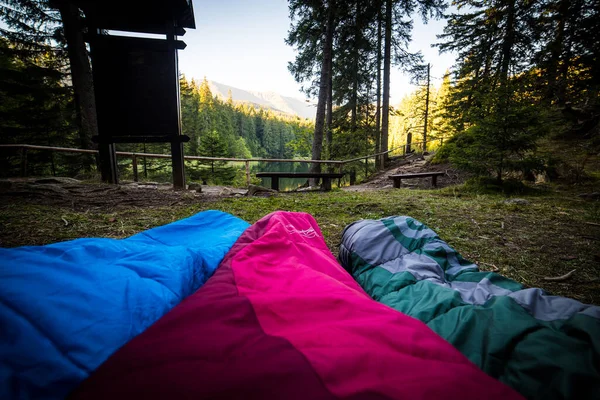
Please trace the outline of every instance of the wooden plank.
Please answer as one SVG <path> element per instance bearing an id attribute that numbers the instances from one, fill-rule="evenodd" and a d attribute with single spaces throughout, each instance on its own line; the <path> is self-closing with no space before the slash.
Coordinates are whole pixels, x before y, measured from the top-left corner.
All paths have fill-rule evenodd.
<path id="1" fill-rule="evenodd" d="M 390 175 L 389 178 L 392 179 L 398 178 L 405 179 L 417 178 L 426 177 L 441 176 L 445 174 L 444 172 L 429 172 L 425 173 L 421 173 L 405 174 L 400 174 Z"/>
<path id="2" fill-rule="evenodd" d="M 283 178 L 281 177 L 290 178 L 341 178 L 345 174 L 335 173 L 321 173 L 299 172 L 295 173 L 285 172 L 259 172 L 255 175 L 258 177 L 274 177 Z"/>

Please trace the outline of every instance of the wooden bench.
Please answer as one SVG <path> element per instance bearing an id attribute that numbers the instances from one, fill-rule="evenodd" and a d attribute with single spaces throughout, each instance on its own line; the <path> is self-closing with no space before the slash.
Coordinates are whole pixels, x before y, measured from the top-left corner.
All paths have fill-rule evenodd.
<path id="1" fill-rule="evenodd" d="M 437 186 L 437 177 L 446 174 L 443 172 L 427 172 L 425 173 L 402 174 L 390 175 L 389 178 L 393 180 L 393 184 L 394 188 L 400 188 L 402 178 L 403 179 L 410 179 L 417 178 L 432 177 L 432 186 L 435 187 Z"/>
<path id="2" fill-rule="evenodd" d="M 271 178 L 271 189 L 279 191 L 279 178 L 321 178 L 323 182 L 322 188 L 327 191 L 331 189 L 331 179 L 338 179 L 343 177 L 344 173 L 321 173 L 299 172 L 260 172 L 255 175 L 258 177 L 266 177 Z"/>

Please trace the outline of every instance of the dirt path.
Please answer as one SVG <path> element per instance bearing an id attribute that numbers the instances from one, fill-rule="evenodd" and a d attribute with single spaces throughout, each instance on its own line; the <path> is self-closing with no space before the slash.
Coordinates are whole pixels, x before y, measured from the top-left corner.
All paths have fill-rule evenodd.
<path id="1" fill-rule="evenodd" d="M 95 210 L 112 210 L 135 207 L 171 206 L 193 204 L 209 200 L 215 200 L 225 197 L 236 197 L 245 196 L 249 190 L 245 188 L 235 188 L 223 186 L 201 186 L 201 192 L 194 190 L 174 191 L 171 184 L 146 182 L 112 185 L 96 183 L 86 183 L 70 178 L 19 178 L 0 180 L 0 206 L 31 204 L 63 207 L 78 211 Z M 438 188 L 464 182 L 465 176 L 446 165 L 431 165 L 428 160 L 432 156 L 411 155 L 393 160 L 390 167 L 370 178 L 368 182 L 358 185 L 343 188 L 344 191 L 362 192 L 391 188 L 392 183 L 388 176 L 399 173 L 414 173 L 436 171 L 444 171 L 445 175 L 438 178 Z M 404 180 L 401 187 L 422 189 L 431 188 L 431 178 Z"/>
<path id="2" fill-rule="evenodd" d="M 243 196 L 248 190 L 217 186 L 202 186 L 201 194 L 195 190 L 174 191 L 171 184 L 147 183 L 133 183 L 118 185 L 112 185 L 96 183 L 86 183 L 70 178 L 30 178 L 28 179 L 12 179 L 0 181 L 0 207 L 9 205 L 30 204 L 54 206 L 69 208 L 76 211 L 97 210 L 114 210 L 133 207 L 169 206 L 193 204 L 211 199 L 226 197 Z"/>
<path id="3" fill-rule="evenodd" d="M 452 168 L 447 164 L 436 164 L 434 165 L 429 162 L 433 155 L 424 155 L 412 154 L 405 157 L 401 157 L 393 160 L 389 168 L 371 177 L 367 182 L 357 185 L 341 188 L 346 191 L 359 192 L 393 188 L 392 181 L 389 177 L 389 175 L 431 172 L 444 172 L 445 174 L 437 178 L 437 184 L 438 188 L 462 183 L 467 179 L 467 175 Z M 408 180 L 402 181 L 402 188 L 419 189 L 424 189 L 431 188 L 431 178 L 417 178 Z"/>

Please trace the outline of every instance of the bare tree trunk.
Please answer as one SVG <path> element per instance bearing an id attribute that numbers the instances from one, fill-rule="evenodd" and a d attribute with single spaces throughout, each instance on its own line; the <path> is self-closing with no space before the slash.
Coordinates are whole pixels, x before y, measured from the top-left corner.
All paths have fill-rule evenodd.
<path id="1" fill-rule="evenodd" d="M 384 152 L 388 150 L 389 117 L 390 78 L 391 58 L 391 45 L 392 5 L 392 0 L 386 0 L 385 32 L 384 47 L 384 61 L 383 84 L 383 102 L 382 107 L 381 140 L 381 151 Z M 383 169 L 388 159 L 388 155 L 387 153 L 381 156 L 381 168 Z"/>
<path id="2" fill-rule="evenodd" d="M 62 20 L 67 47 L 71 71 L 71 77 L 74 90 L 76 104 L 78 108 L 78 113 L 80 129 L 79 134 L 81 148 L 86 149 L 91 149 L 95 147 L 92 141 L 92 137 L 98 135 L 98 129 L 92 72 L 85 43 L 83 36 L 83 25 L 79 9 L 71 3 L 60 1 L 57 4 Z M 86 158 L 85 168 L 89 170 L 93 161 L 89 158 Z"/>
<path id="3" fill-rule="evenodd" d="M 358 2 L 355 2 L 354 7 L 355 7 L 354 30 L 354 43 L 353 50 L 352 73 L 353 73 L 352 80 L 351 111 L 351 132 L 355 134 L 357 127 L 358 101 L 358 64 L 359 62 L 358 45 L 359 34 L 360 32 L 358 24 L 358 15 L 359 11 L 358 6 Z"/>
<path id="4" fill-rule="evenodd" d="M 320 83 L 315 124 L 314 137 L 312 147 L 312 159 L 321 160 L 324 128 L 325 124 L 325 115 L 328 89 L 329 75 L 329 64 L 331 63 L 334 25 L 333 0 L 329 0 L 327 15 L 327 20 L 325 30 L 325 35 L 323 43 L 323 59 L 321 69 Z M 310 172 L 315 173 L 321 172 L 321 166 L 317 163 L 313 163 L 310 168 Z M 311 186 L 316 185 L 316 180 L 311 177 L 310 182 Z"/>
<path id="5" fill-rule="evenodd" d="M 376 98 L 377 103 L 376 116 L 376 123 L 375 146 L 375 154 L 380 152 L 381 142 L 380 144 L 381 138 L 381 60 L 382 56 L 381 51 L 382 38 L 381 35 L 382 27 L 381 14 L 380 10 L 378 14 L 377 43 L 377 62 L 376 60 L 377 67 L 376 80 L 377 78 L 376 91 Z M 376 156 L 375 160 L 375 164 L 376 168 L 380 168 L 380 156 Z"/>
<path id="6" fill-rule="evenodd" d="M 550 51 L 551 55 L 549 64 L 547 69 L 548 89 L 547 95 L 549 100 L 551 101 L 558 95 L 560 83 L 557 80 L 558 76 L 558 72 L 562 50 L 563 50 L 565 37 L 565 25 L 569 8 L 570 2 L 569 0 L 561 0 L 558 9 L 558 20 L 555 37 L 550 46 Z M 569 63 L 569 60 L 563 60 L 563 63 Z"/>
<path id="7" fill-rule="evenodd" d="M 327 105 L 326 135 L 327 147 L 327 157 L 332 160 L 332 122 L 333 118 L 332 111 L 332 88 L 333 82 L 332 65 L 332 61 L 330 61 L 329 66 L 329 80 L 328 84 Z M 330 172 L 333 172 L 333 166 L 330 166 Z"/>
<path id="8" fill-rule="evenodd" d="M 515 33 L 514 28 L 515 6 L 515 0 L 511 0 L 508 5 L 508 11 L 504 39 L 502 45 L 502 59 L 500 75 L 500 80 L 502 88 L 506 88 L 508 80 L 509 70 L 510 64 L 512 60 L 512 49 L 514 42 L 514 37 Z"/>

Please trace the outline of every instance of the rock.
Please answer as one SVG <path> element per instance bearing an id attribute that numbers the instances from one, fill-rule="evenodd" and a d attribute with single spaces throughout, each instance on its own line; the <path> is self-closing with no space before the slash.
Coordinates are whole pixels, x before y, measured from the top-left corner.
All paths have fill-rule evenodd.
<path id="1" fill-rule="evenodd" d="M 295 190 L 297 192 L 303 192 L 320 191 L 321 189 L 321 187 L 317 186 L 308 186 L 306 187 L 300 187 Z"/>
<path id="2" fill-rule="evenodd" d="M 544 172 L 543 172 L 539 174 L 534 174 L 534 180 L 536 184 L 545 183 L 549 182 L 549 180 L 547 174 Z"/>
<path id="3" fill-rule="evenodd" d="M 221 190 L 220 195 L 232 195 L 234 192 L 231 188 L 225 187 L 224 186 Z"/>
<path id="4" fill-rule="evenodd" d="M 196 192 L 199 188 L 201 192 L 201 185 L 197 183 L 191 183 L 189 184 L 188 185 L 188 190 L 196 190 Z"/>
<path id="5" fill-rule="evenodd" d="M 435 154 L 426 153 L 428 154 L 426 154 L 424 153 L 423 157 L 426 162 L 429 162 L 434 158 Z"/>
<path id="6" fill-rule="evenodd" d="M 143 183 L 138 183 L 137 188 L 144 189 L 158 189 L 158 184 L 150 182 L 145 182 Z M 134 187 L 136 186 L 132 186 L 130 187 Z"/>
<path id="7" fill-rule="evenodd" d="M 248 187 L 247 196 L 253 196 L 257 194 L 276 194 L 277 192 L 275 190 L 256 185 L 249 185 Z"/>
<path id="8" fill-rule="evenodd" d="M 504 201 L 505 204 L 524 205 L 528 205 L 530 202 L 527 200 L 519 198 L 512 198 Z"/>
<path id="9" fill-rule="evenodd" d="M 389 189 L 393 188 L 393 184 L 388 184 L 384 186 L 383 185 L 382 189 Z"/>

